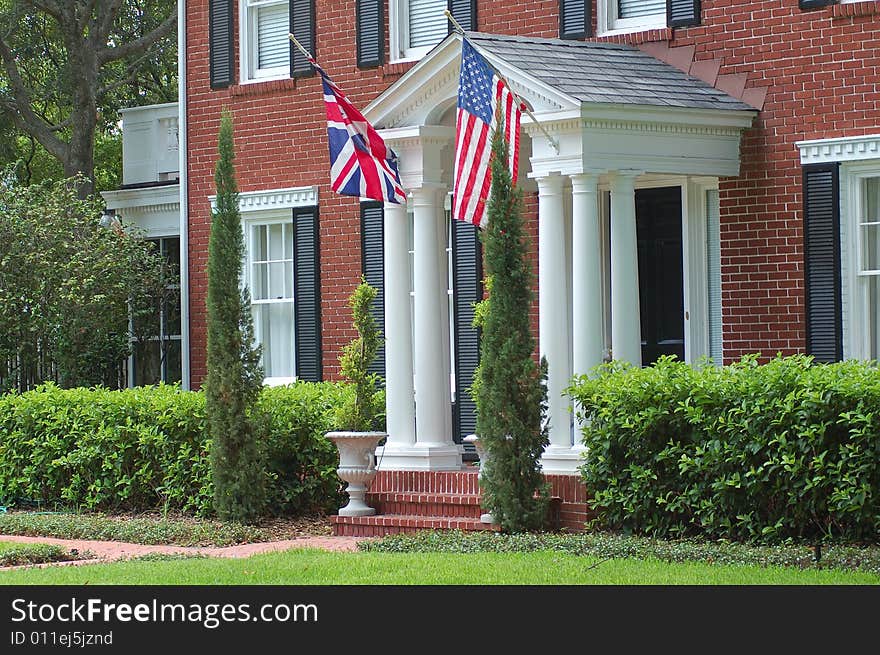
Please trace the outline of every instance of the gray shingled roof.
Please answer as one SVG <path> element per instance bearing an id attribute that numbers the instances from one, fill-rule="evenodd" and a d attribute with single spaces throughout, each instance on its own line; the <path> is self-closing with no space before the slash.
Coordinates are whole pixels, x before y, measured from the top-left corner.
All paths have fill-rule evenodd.
<path id="1" fill-rule="evenodd" d="M 609 43 L 486 34 L 468 31 L 467 36 L 472 43 L 511 65 L 564 93 L 585 102 L 728 110 L 756 110 L 738 99 L 634 47 Z"/>

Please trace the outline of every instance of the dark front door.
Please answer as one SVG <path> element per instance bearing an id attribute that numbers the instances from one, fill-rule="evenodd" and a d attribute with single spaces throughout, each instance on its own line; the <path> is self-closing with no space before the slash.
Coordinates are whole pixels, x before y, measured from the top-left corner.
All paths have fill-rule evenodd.
<path id="1" fill-rule="evenodd" d="M 668 187 L 636 190 L 636 209 L 642 353 L 642 364 L 646 366 L 654 362 L 662 355 L 676 355 L 680 360 L 684 360 L 683 262 L 682 255 L 682 212 L 681 187 Z"/>

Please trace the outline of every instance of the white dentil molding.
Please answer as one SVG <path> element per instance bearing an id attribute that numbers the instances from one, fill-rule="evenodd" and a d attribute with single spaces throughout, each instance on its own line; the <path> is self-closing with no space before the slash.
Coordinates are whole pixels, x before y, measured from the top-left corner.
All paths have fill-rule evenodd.
<path id="1" fill-rule="evenodd" d="M 800 141 L 795 143 L 800 152 L 801 164 L 816 164 L 846 161 L 858 161 L 876 159 L 880 159 L 880 134 Z"/>

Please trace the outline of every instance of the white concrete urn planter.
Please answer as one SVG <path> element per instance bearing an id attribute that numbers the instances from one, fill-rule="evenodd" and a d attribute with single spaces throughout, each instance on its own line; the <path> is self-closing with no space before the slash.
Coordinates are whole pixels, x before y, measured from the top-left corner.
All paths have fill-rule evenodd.
<path id="1" fill-rule="evenodd" d="M 378 442 L 388 435 L 384 432 L 369 432 L 335 431 L 326 433 L 327 438 L 336 444 L 339 454 L 338 475 L 347 485 L 345 490 L 349 497 L 349 502 L 338 510 L 338 516 L 367 516 L 376 514 L 376 510 L 365 503 L 365 494 L 369 484 L 376 475 L 375 452 Z"/>
<path id="2" fill-rule="evenodd" d="M 482 478 L 489 465 L 489 457 L 488 452 L 482 445 L 477 434 L 471 434 L 464 438 L 463 441 L 474 445 L 479 459 L 479 465 L 480 477 Z M 490 513 L 483 513 L 480 517 L 480 522 L 487 524 L 491 524 L 495 523 L 494 516 Z"/>

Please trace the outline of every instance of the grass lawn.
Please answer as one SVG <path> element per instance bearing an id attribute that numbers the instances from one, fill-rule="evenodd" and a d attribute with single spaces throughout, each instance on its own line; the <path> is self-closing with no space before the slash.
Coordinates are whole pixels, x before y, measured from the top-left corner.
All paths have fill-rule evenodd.
<path id="1" fill-rule="evenodd" d="M 116 563 L 0 572 L 0 585 L 101 584 L 148 585 L 155 584 L 188 585 L 494 585 L 502 584 L 525 585 L 880 585 L 880 575 L 866 572 L 735 565 L 717 565 L 693 562 L 673 563 L 651 560 L 619 559 L 605 560 L 556 552 L 451 554 L 447 553 L 332 553 L 307 548 L 253 556 L 245 559 L 221 559 L 209 558 L 136 560 Z"/>

